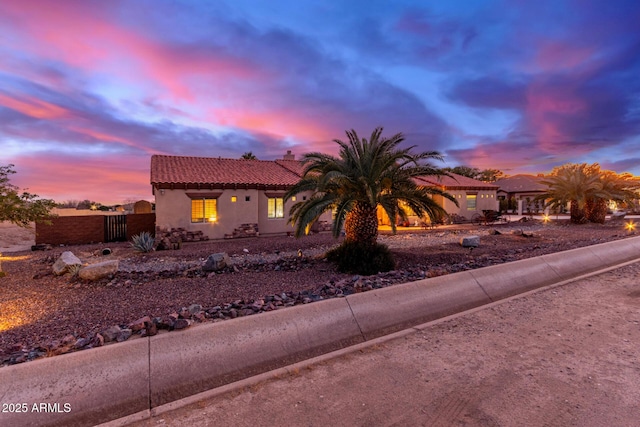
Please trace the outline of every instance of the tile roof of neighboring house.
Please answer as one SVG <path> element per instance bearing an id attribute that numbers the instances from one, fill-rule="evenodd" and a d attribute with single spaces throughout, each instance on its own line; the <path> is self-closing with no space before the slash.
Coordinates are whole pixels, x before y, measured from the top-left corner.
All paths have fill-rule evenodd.
<path id="1" fill-rule="evenodd" d="M 521 174 L 512 176 L 495 181 L 495 184 L 499 186 L 499 190 L 509 193 L 522 192 L 545 192 L 549 187 L 539 182 L 544 178 L 531 175 Z"/>
<path id="2" fill-rule="evenodd" d="M 262 187 L 274 188 L 291 186 L 299 181 L 300 175 L 294 172 L 297 167 L 293 165 L 300 162 L 288 160 L 270 161 L 218 158 L 153 155 L 151 159 L 151 184 L 158 187 L 209 188 L 236 186 L 251 188 Z"/>
<path id="3" fill-rule="evenodd" d="M 440 176 L 432 175 L 419 177 L 418 180 L 431 185 L 444 186 L 447 190 L 456 189 L 466 189 L 471 188 L 476 189 L 497 190 L 497 186 L 493 184 L 470 178 L 456 174 L 450 173 L 451 176 Z"/>

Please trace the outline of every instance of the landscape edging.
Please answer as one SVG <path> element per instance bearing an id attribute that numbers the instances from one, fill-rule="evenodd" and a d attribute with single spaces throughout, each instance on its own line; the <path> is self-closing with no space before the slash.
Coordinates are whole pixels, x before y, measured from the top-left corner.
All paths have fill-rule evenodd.
<path id="1" fill-rule="evenodd" d="M 29 410 L 24 413 L 0 413 L 0 423 L 14 426 L 39 425 L 94 425 L 152 409 L 167 402 L 248 377 L 386 334 L 538 288 L 640 259 L 640 236 L 544 256 L 402 284 L 367 292 L 218 323 L 205 324 L 179 333 L 171 333 L 39 360 L 0 369 L 0 394 L 3 403 L 26 403 Z M 50 403 L 46 413 L 31 410 L 34 404 Z M 223 341 L 205 339 L 218 334 Z M 64 403 L 70 403 L 70 411 L 66 413 Z"/>

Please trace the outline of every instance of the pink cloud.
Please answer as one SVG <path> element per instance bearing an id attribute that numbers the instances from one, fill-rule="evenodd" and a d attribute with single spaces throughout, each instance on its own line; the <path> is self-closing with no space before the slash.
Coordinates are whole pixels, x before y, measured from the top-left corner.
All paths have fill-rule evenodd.
<path id="1" fill-rule="evenodd" d="M 75 126 L 69 126 L 68 129 L 72 131 L 89 137 L 96 140 L 104 142 L 114 142 L 122 144 L 142 150 L 150 154 L 166 154 L 155 150 L 151 149 L 143 145 L 130 140 L 130 139 L 120 137 L 115 135 L 86 128 L 83 128 Z"/>
<path id="2" fill-rule="evenodd" d="M 90 72 L 109 73 L 136 84 L 152 82 L 178 100 L 193 101 L 198 94 L 192 88 L 190 79 L 197 76 L 224 86 L 226 80 L 241 79 L 259 79 L 260 75 L 250 61 L 232 56 L 229 52 L 193 48 L 165 43 L 155 40 L 109 20 L 110 7 L 103 3 L 91 3 L 66 1 L 58 2 L 28 0 L 3 5 L 4 12 L 10 15 L 17 30 L 21 33 L 20 48 L 42 58 L 59 61 Z"/>
<path id="3" fill-rule="evenodd" d="M 534 82 L 528 88 L 526 95 L 525 115 L 530 125 L 530 131 L 534 132 L 540 148 L 549 153 L 558 153 L 567 149 L 561 143 L 565 140 L 572 139 L 573 135 L 568 134 L 562 127 L 566 120 L 575 120 L 587 107 L 586 102 L 574 93 L 574 88 L 570 86 L 551 85 L 544 82 Z"/>
<path id="4" fill-rule="evenodd" d="M 81 200 L 88 199 L 107 204 L 120 203 L 128 198 L 152 199 L 151 188 L 149 182 L 149 156 L 135 157 L 108 157 L 80 158 L 52 155 L 50 156 L 22 156 L 14 161 L 16 165 L 16 173 L 12 178 L 12 183 L 23 189 L 28 186 L 28 191 L 45 198 L 51 198 L 59 202 L 66 200 Z"/>
<path id="5" fill-rule="evenodd" d="M 297 109 L 292 105 L 291 107 L 270 105 L 268 109 L 242 100 L 236 100 L 232 108 L 214 108 L 209 110 L 207 116 L 210 121 L 244 130 L 250 133 L 255 133 L 271 135 L 272 140 L 278 140 L 290 136 L 300 141 L 330 141 L 335 138 L 340 138 L 344 133 L 340 126 L 336 125 L 338 121 L 336 116 L 322 107 L 311 109 Z M 305 147 L 305 151 L 315 150 L 315 147 Z M 322 120 L 317 119 L 322 116 Z"/>
<path id="6" fill-rule="evenodd" d="M 10 96 L 0 93 L 0 105 L 1 105 L 14 110 L 31 117 L 39 119 L 59 119 L 69 116 L 69 111 L 63 108 L 53 104 L 27 95 L 17 96 Z"/>
<path id="7" fill-rule="evenodd" d="M 580 46 L 556 40 L 545 40 L 539 42 L 532 59 L 531 64 L 537 72 L 553 72 L 572 71 L 578 68 L 588 65 L 593 59 L 596 52 L 595 48 L 588 46 Z"/>

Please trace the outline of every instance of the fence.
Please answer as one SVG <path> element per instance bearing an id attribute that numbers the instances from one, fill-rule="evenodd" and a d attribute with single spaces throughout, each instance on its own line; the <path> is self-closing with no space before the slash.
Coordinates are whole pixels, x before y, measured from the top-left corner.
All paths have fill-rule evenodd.
<path id="1" fill-rule="evenodd" d="M 36 244 L 68 245 L 104 242 L 125 241 L 130 240 L 132 236 L 145 231 L 153 234 L 155 230 L 155 213 L 148 213 L 144 214 L 115 215 L 103 216 L 72 216 L 56 217 L 52 219 L 50 224 L 36 222 Z"/>

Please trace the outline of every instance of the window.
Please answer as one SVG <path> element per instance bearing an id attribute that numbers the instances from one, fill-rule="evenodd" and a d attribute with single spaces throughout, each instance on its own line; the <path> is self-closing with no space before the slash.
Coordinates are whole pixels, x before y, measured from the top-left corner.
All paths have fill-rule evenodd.
<path id="1" fill-rule="evenodd" d="M 268 198 L 268 218 L 284 218 L 284 207 L 283 198 Z"/>
<path id="2" fill-rule="evenodd" d="M 475 194 L 469 194 L 466 196 L 467 204 L 467 210 L 476 210 L 477 202 L 477 195 Z"/>
<path id="3" fill-rule="evenodd" d="M 231 196 L 231 202 L 233 203 L 237 202 L 237 196 L 233 195 L 235 196 Z"/>
<path id="4" fill-rule="evenodd" d="M 208 199 L 204 198 L 200 199 L 195 199 L 195 198 L 191 200 L 191 223 L 213 222 L 217 221 L 217 199 Z"/>
<path id="5" fill-rule="evenodd" d="M 250 196 L 245 196 L 245 201 L 248 202 L 250 201 Z"/>
<path id="6" fill-rule="evenodd" d="M 297 200 L 296 196 L 292 196 L 291 199 L 291 200 L 295 202 Z"/>

